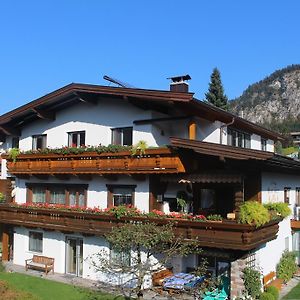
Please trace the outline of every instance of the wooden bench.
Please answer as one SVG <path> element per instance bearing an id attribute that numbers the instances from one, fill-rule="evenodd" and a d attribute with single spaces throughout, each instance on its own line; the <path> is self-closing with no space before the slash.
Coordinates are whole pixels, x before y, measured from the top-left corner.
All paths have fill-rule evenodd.
<path id="1" fill-rule="evenodd" d="M 152 282 L 153 286 L 162 286 L 164 279 L 173 275 L 172 271 L 168 270 L 169 269 L 166 269 L 162 270 L 153 274 L 152 277 Z"/>
<path id="2" fill-rule="evenodd" d="M 283 282 L 283 280 L 281 279 L 276 278 L 276 273 L 273 271 L 263 277 L 263 284 L 264 288 L 268 287 L 269 286 L 274 286 L 279 290 L 281 290 Z"/>
<path id="3" fill-rule="evenodd" d="M 54 272 L 54 258 L 47 257 L 45 256 L 33 255 L 33 258 L 31 259 L 26 259 L 25 262 L 25 267 L 26 271 L 30 268 L 36 269 L 43 270 L 45 271 L 46 275 L 52 270 L 53 274 Z"/>

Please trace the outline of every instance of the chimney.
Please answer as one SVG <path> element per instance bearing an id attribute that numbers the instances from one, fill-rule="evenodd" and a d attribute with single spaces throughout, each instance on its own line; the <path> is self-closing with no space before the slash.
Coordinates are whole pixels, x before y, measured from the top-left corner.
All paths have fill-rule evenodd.
<path id="1" fill-rule="evenodd" d="M 175 92 L 182 92 L 187 93 L 189 90 L 189 86 L 187 82 L 186 81 L 191 79 L 190 75 L 185 75 L 173 77 L 166 78 L 171 80 L 170 87 L 170 91 Z"/>

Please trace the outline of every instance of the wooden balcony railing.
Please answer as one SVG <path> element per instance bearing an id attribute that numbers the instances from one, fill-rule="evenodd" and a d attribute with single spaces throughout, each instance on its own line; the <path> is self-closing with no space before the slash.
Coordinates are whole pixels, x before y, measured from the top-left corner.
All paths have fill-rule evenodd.
<path id="1" fill-rule="evenodd" d="M 60 174 L 140 174 L 163 173 L 178 173 L 186 171 L 178 155 L 167 148 L 159 148 L 155 149 L 147 149 L 145 154 L 141 155 L 133 155 L 128 151 L 116 153 L 103 153 L 99 154 L 95 152 L 76 154 L 20 154 L 14 162 L 7 155 L 2 157 L 7 159 L 7 165 L 9 173 L 15 175 L 47 174 L 51 175 Z"/>
<path id="2" fill-rule="evenodd" d="M 16 207 L 6 204 L 0 204 L 0 223 L 33 228 L 42 228 L 46 230 L 55 230 L 67 233 L 78 232 L 88 235 L 103 235 L 109 232 L 113 226 L 118 226 L 128 221 L 145 222 L 154 222 L 159 225 L 163 225 L 173 221 L 175 233 L 189 239 L 197 239 L 201 247 L 209 247 L 227 249 L 244 250 L 244 251 L 253 249 L 271 240 L 275 239 L 279 228 L 278 224 L 280 220 L 270 222 L 258 228 L 254 226 L 237 223 L 233 221 L 224 221 L 217 223 L 209 221 L 201 222 L 177 219 L 165 219 L 140 217 L 123 217 L 118 219 L 111 215 L 100 214 L 81 212 L 67 211 L 56 209 L 32 208 Z"/>

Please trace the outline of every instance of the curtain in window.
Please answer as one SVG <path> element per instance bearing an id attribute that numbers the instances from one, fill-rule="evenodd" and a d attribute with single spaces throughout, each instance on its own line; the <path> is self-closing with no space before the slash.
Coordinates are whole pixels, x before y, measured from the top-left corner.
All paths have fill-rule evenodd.
<path id="1" fill-rule="evenodd" d="M 85 205 L 85 197 L 84 192 L 83 190 L 79 191 L 75 190 L 70 190 L 69 193 L 69 204 L 70 206 L 74 206 L 79 205 L 77 206 L 84 207 Z"/>
<path id="2" fill-rule="evenodd" d="M 39 232 L 29 232 L 29 251 L 40 252 L 42 252 L 43 248 L 43 234 Z"/>
<path id="3" fill-rule="evenodd" d="M 46 196 L 45 189 L 42 187 L 33 187 L 32 190 L 32 202 L 35 203 L 45 203 L 46 201 Z"/>
<path id="4" fill-rule="evenodd" d="M 53 204 L 65 204 L 65 190 L 62 188 L 54 188 L 50 190 L 50 203 Z"/>
<path id="5" fill-rule="evenodd" d="M 113 191 L 113 195 L 114 205 L 116 206 L 123 205 L 127 205 L 132 204 L 132 192 L 133 192 L 132 188 L 123 188 L 119 187 L 121 188 L 114 188 Z"/>

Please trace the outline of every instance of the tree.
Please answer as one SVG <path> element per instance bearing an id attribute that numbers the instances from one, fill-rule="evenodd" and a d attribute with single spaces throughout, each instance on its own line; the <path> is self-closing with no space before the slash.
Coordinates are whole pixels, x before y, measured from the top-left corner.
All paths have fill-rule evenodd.
<path id="1" fill-rule="evenodd" d="M 209 84 L 209 88 L 207 93 L 205 95 L 206 97 L 206 101 L 213 105 L 217 107 L 219 107 L 225 110 L 228 110 L 228 99 L 224 92 L 223 86 L 221 80 L 221 76 L 219 70 L 216 68 L 214 68 L 212 73 L 211 76 L 211 80 Z"/>
<path id="2" fill-rule="evenodd" d="M 182 256 L 186 256 L 191 253 L 200 253 L 201 251 L 197 241 L 189 241 L 180 237 L 176 237 L 171 224 L 160 226 L 153 223 L 129 223 L 119 227 L 114 227 L 110 233 L 105 236 L 110 245 L 111 252 L 108 248 L 97 254 L 92 260 L 92 265 L 99 271 L 103 272 L 107 277 L 111 276 L 115 278 L 122 276 L 123 281 L 120 288 L 129 287 L 129 290 L 137 295 L 139 299 L 143 299 L 143 288 L 147 278 L 151 280 L 152 274 L 163 269 L 169 265 L 170 261 L 173 257 L 178 255 Z M 204 273 L 205 265 L 198 268 L 198 274 Z"/>

